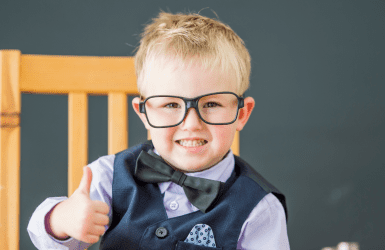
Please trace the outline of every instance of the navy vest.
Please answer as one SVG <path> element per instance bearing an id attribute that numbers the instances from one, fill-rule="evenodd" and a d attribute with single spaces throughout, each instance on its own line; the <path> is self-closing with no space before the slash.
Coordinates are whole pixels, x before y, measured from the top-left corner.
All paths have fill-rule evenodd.
<path id="1" fill-rule="evenodd" d="M 122 249 L 160 249 L 168 250 L 174 249 L 179 250 L 186 249 L 236 249 L 238 240 L 243 224 L 251 212 L 263 197 L 271 192 L 281 201 L 287 217 L 285 198 L 281 193 L 239 157 L 235 156 L 235 167 L 231 176 L 225 184 L 221 196 L 216 200 L 215 204 L 207 213 L 203 213 L 199 210 L 189 214 L 168 219 L 163 202 L 163 197 L 157 184 L 148 184 L 135 179 L 134 172 L 137 158 L 142 150 L 153 149 L 152 141 L 140 144 L 116 154 L 114 165 L 112 192 L 112 223 L 102 238 L 100 249 L 109 249 L 113 250 Z M 216 244 L 216 248 L 195 245 L 184 242 L 192 228 L 198 224 L 207 224 L 212 228 Z M 167 236 L 163 238 L 156 233 L 158 228 L 165 228 Z"/>

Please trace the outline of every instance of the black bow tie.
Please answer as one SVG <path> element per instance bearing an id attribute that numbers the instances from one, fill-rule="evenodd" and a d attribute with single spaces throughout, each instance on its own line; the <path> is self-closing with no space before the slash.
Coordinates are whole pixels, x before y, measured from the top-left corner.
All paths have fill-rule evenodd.
<path id="1" fill-rule="evenodd" d="M 140 180 L 147 183 L 158 183 L 171 181 L 183 187 L 186 196 L 191 203 L 200 210 L 201 210 L 204 214 L 213 203 L 217 197 L 222 186 L 222 182 L 196 177 L 188 176 L 181 172 L 173 169 L 151 150 L 148 152 L 142 151 L 137 159 L 135 171 L 135 176 Z"/>

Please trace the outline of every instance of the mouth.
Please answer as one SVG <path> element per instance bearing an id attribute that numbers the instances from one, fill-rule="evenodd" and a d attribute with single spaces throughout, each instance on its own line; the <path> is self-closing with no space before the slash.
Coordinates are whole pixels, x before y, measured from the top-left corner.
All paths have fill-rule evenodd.
<path id="1" fill-rule="evenodd" d="M 176 140 L 176 142 L 180 145 L 184 147 L 197 147 L 202 146 L 208 143 L 208 141 L 203 139 L 183 139 L 179 140 Z"/>

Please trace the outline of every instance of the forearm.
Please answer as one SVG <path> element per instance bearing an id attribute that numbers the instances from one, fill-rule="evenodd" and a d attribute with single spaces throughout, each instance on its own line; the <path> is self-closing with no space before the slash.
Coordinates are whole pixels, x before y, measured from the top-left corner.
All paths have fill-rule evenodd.
<path id="1" fill-rule="evenodd" d="M 60 230 L 57 232 L 55 227 L 51 229 L 53 216 L 59 206 L 59 205 L 53 210 L 54 207 L 58 204 L 63 205 L 68 198 L 66 197 L 55 197 L 46 199 L 34 212 L 30 220 L 27 230 L 34 245 L 39 249 L 85 249 L 92 244 L 87 244 L 73 238 L 65 238 L 66 235 L 61 234 Z M 90 193 L 90 199 L 106 202 L 109 207 L 111 203 L 113 162 L 114 157 L 109 156 L 103 157 L 94 162 L 89 165 L 91 169 L 95 170 L 93 175 L 94 183 L 91 188 Z M 112 214 L 111 210 L 108 215 L 111 220 Z M 108 226 L 106 224 L 105 229 L 107 230 Z M 69 209 L 64 209 L 64 211 L 69 211 Z M 50 210 L 54 213 L 49 214 Z M 63 240 L 59 240 L 63 237 Z"/>
<path id="2" fill-rule="evenodd" d="M 90 244 L 86 244 L 75 239 L 71 238 L 64 240 L 60 240 L 56 239 L 49 234 L 46 229 L 46 225 L 45 220 L 47 214 L 59 203 L 67 199 L 67 197 L 54 197 L 47 199 L 37 207 L 32 216 L 29 222 L 27 229 L 31 240 L 37 249 L 66 249 L 80 250 L 88 248 Z"/>
<path id="3" fill-rule="evenodd" d="M 62 204 L 62 202 L 61 202 L 57 204 L 46 214 L 44 221 L 45 221 L 45 229 L 47 233 L 56 239 L 62 241 L 68 240 L 70 237 L 55 226 L 58 223 L 57 216 L 58 209 L 60 209 L 60 204 Z"/>

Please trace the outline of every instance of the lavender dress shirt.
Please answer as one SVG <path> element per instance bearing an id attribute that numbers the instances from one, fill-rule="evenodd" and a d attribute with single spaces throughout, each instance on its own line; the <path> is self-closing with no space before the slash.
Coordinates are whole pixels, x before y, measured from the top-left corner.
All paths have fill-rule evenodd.
<path id="1" fill-rule="evenodd" d="M 252 211 L 244 223 L 239 236 L 237 249 L 254 250 L 290 250 L 287 232 L 285 213 L 283 207 L 279 201 L 274 195 L 270 193 L 264 197 Z M 44 220 L 47 213 L 57 204 L 68 197 L 53 197 L 47 199 L 37 207 L 30 220 L 27 230 L 34 245 L 39 249 L 63 249 L 80 250 L 88 248 L 91 245 L 80 241 L 73 238 L 63 241 L 58 240 L 49 235 L 46 231 Z M 112 192 L 113 169 L 115 154 L 102 157 L 88 165 L 92 171 L 93 177 L 91 185 L 90 196 L 91 200 L 99 200 L 105 202 L 111 207 L 108 216 L 112 222 L 111 202 Z M 164 204 L 168 217 L 171 218 L 197 211 L 198 209 L 190 203 L 184 193 L 183 188 L 171 182 L 159 183 L 160 192 L 164 193 Z M 186 173 L 187 175 L 225 182 L 230 176 L 234 168 L 234 154 L 230 151 L 227 156 L 220 162 L 211 168 L 200 172 L 192 173 Z"/>

